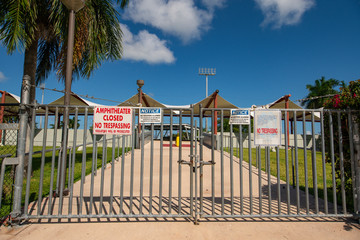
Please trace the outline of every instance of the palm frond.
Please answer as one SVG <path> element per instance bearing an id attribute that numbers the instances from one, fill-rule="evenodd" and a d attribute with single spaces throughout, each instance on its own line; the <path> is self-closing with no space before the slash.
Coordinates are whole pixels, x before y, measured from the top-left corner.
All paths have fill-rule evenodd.
<path id="1" fill-rule="evenodd" d="M 59 39 L 55 38 L 51 41 L 50 41 L 43 39 L 40 41 L 38 51 L 38 63 L 36 73 L 36 85 L 38 85 L 44 82 L 47 78 L 49 74 L 53 69 L 56 64 L 57 58 L 59 54 Z"/>
<path id="2" fill-rule="evenodd" d="M 322 98 L 310 99 L 316 97 L 329 95 L 338 93 L 338 92 L 335 88 L 339 86 L 340 86 L 341 82 L 338 80 L 331 78 L 327 80 L 326 81 L 325 77 L 321 77 L 320 79 L 316 79 L 314 85 L 308 84 L 307 83 L 306 88 L 309 92 L 306 98 L 310 98 L 301 102 L 301 105 L 306 107 L 307 108 L 319 108 L 323 106 L 325 102 L 330 98 L 328 97 L 324 97 Z"/>
<path id="3" fill-rule="evenodd" d="M 7 49 L 8 54 L 12 53 L 17 49 L 23 51 L 26 47 L 30 45 L 32 40 L 34 39 L 34 35 L 36 30 L 37 6 L 37 2 L 34 0 L 8 0 L 2 2 L 2 6 L 0 22 L 0 41 L 2 41 L 4 45 Z"/>

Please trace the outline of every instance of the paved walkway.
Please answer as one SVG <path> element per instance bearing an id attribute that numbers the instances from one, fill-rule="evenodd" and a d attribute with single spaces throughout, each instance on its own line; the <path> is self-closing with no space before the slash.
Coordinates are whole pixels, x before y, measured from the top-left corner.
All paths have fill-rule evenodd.
<path id="1" fill-rule="evenodd" d="M 115 239 L 185 239 L 189 238 L 206 239 L 326 239 L 360 239 L 360 225 L 350 220 L 336 219 L 281 219 L 277 218 L 267 219 L 205 219 L 197 226 L 185 218 L 160 218 L 156 219 L 148 218 L 94 219 L 49 220 L 31 220 L 29 224 L 19 227 L 12 228 L 0 227 L 0 239 Z M 124 202 L 120 205 L 120 198 L 114 198 L 113 207 L 114 214 L 120 212 L 137 214 L 141 204 L 144 215 L 150 213 L 155 214 L 168 212 L 170 203 L 172 214 L 189 215 L 190 177 L 190 168 L 186 165 L 182 165 L 180 171 L 177 162 L 179 158 L 188 162 L 190 151 L 188 147 L 184 147 L 181 153 L 174 147 L 171 154 L 167 146 L 163 152 L 162 182 L 160 186 L 160 163 L 159 159 L 160 148 L 159 143 L 155 141 L 154 152 L 154 160 L 152 169 L 150 163 L 150 144 L 147 144 L 145 150 L 143 183 L 142 188 L 140 174 L 141 170 L 140 151 L 135 151 L 134 170 L 133 207 L 130 209 L 131 155 L 126 156 L 124 164 Z M 241 169 L 236 158 L 234 162 L 232 172 L 228 155 L 224 157 L 224 210 L 225 214 L 231 213 L 231 204 L 229 200 L 231 196 L 231 182 L 230 173 L 233 172 L 234 189 L 234 213 L 240 213 L 239 194 L 240 168 L 243 172 L 244 213 L 249 212 L 249 204 L 250 188 L 248 182 L 250 175 L 248 164 L 244 163 Z M 104 172 L 104 182 L 102 190 L 104 194 L 103 205 L 100 211 L 101 169 L 97 170 L 97 175 L 94 179 L 94 202 L 92 206 L 92 213 L 107 213 L 110 209 L 109 196 L 112 189 L 115 196 L 120 196 L 121 182 L 121 161 L 117 161 L 114 168 L 114 183 L 111 189 L 111 177 L 112 167 L 109 163 Z M 271 177 L 271 201 L 269 206 L 268 175 L 262 171 L 260 179 L 258 169 L 253 167 L 251 174 L 252 179 L 253 209 L 254 213 L 259 213 L 260 209 L 259 189 L 263 190 L 261 201 L 261 209 L 266 215 L 270 211 L 275 214 L 278 208 L 278 201 L 275 187 L 276 179 Z M 222 209 L 221 200 L 221 174 L 220 153 L 216 151 L 215 156 L 217 162 L 214 167 L 214 183 L 216 200 L 214 204 L 215 214 L 220 214 Z M 210 214 L 212 206 L 212 166 L 204 166 L 204 214 Z M 90 214 L 90 191 L 91 175 L 86 178 L 84 186 L 84 201 L 81 208 L 83 214 Z M 78 213 L 80 206 L 79 200 L 80 182 L 76 182 L 74 188 L 74 199 L 72 205 L 72 213 Z M 295 214 L 297 210 L 295 198 L 296 191 L 291 190 L 291 212 Z M 286 213 L 285 188 L 281 195 L 280 208 Z M 211 160 L 211 151 L 204 147 L 204 161 Z M 45 198 L 41 207 L 45 215 L 48 209 L 48 203 Z M 69 197 L 64 199 L 64 213 L 68 213 Z M 37 204 L 31 204 L 33 215 L 37 212 Z M 314 201 L 311 197 L 309 210 L 313 209 Z M 304 212 L 304 201 L 301 201 L 300 212 Z M 54 201 L 54 212 L 57 212 L 58 202 Z M 300 191 L 300 197 L 304 200 L 304 193 Z M 319 205 L 321 211 L 323 204 L 320 200 Z M 180 197 L 181 211 L 178 211 Z M 163 199 L 158 197 L 161 190 Z M 139 200 L 141 195 L 144 195 L 143 201 Z M 283 188 L 284 182 L 281 182 Z"/>

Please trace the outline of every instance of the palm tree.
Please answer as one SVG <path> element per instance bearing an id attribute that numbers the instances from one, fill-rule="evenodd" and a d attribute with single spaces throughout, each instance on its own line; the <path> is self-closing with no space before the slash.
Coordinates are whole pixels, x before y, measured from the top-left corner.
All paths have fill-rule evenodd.
<path id="1" fill-rule="evenodd" d="M 51 71 L 56 70 L 59 80 L 64 80 L 65 70 L 68 23 L 68 16 L 69 12 L 60 0 L 0 0 L 0 41 L 7 49 L 8 54 L 12 54 L 16 50 L 25 51 L 23 73 L 31 76 L 31 103 L 35 100 L 35 86 L 43 82 L 47 77 Z M 89 78 L 92 72 L 101 65 L 102 62 L 109 60 L 117 60 L 121 58 L 122 54 L 122 43 L 121 45 L 122 34 L 119 23 L 119 13 L 114 9 L 113 1 L 107 0 L 86 0 L 86 6 L 76 14 L 75 38 L 73 60 L 73 72 L 74 76 L 79 77 Z M 115 2 L 120 3 L 121 9 L 127 5 L 129 0 L 116 0 Z"/>
<path id="2" fill-rule="evenodd" d="M 313 85 L 309 84 L 305 87 L 309 90 L 309 94 L 305 97 L 310 99 L 304 100 L 301 104 L 307 108 L 310 109 L 314 109 L 323 107 L 324 103 L 329 99 L 329 97 L 315 98 L 313 97 L 319 97 L 338 93 L 338 91 L 334 88 L 338 86 L 344 86 L 344 82 L 342 80 L 341 82 L 335 79 L 331 78 L 327 80 L 326 81 L 325 77 L 321 77 L 321 79 L 319 79 L 315 80 L 315 84 Z"/>

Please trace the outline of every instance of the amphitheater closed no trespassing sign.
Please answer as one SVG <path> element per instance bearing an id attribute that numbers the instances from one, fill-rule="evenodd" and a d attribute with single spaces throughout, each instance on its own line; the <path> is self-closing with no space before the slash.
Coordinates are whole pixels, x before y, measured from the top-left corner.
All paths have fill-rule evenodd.
<path id="1" fill-rule="evenodd" d="M 132 108 L 128 107 L 111 107 L 105 106 L 107 107 L 95 107 L 94 112 L 93 134 L 116 135 L 132 135 Z"/>

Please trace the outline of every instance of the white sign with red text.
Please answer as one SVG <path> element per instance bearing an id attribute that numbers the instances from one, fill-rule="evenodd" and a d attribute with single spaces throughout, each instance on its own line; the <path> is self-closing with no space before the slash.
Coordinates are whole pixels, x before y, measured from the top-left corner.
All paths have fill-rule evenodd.
<path id="1" fill-rule="evenodd" d="M 132 108 L 128 107 L 114 107 L 104 106 L 102 107 L 95 107 L 94 112 L 93 134 L 104 135 L 132 135 Z"/>
<path id="2" fill-rule="evenodd" d="M 254 116 L 254 141 L 255 145 L 268 146 L 277 146 L 281 145 L 281 110 L 256 110 Z"/>

